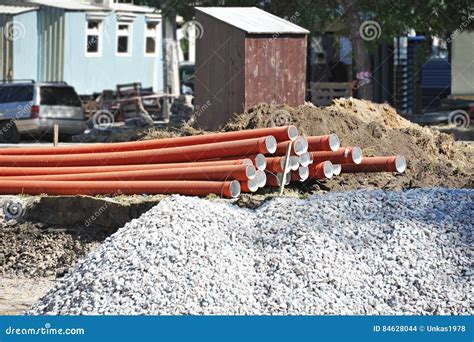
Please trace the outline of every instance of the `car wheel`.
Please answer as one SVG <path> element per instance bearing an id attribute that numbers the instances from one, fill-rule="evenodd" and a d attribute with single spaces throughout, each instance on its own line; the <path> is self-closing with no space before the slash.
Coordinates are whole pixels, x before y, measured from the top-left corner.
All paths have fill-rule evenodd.
<path id="1" fill-rule="evenodd" d="M 21 138 L 19 133 L 14 122 L 12 121 L 1 121 L 0 124 L 0 143 L 5 143 L 16 144 L 20 142 L 20 138 Z"/>

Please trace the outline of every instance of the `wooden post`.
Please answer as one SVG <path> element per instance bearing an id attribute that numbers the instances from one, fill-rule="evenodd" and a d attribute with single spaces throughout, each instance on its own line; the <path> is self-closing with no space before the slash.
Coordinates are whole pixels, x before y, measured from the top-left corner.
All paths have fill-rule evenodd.
<path id="1" fill-rule="evenodd" d="M 282 196 L 283 194 L 285 184 L 285 180 L 286 174 L 288 170 L 289 160 L 292 148 L 292 143 L 291 140 L 288 144 L 285 156 L 285 162 L 282 174 L 280 181 L 280 185 L 279 196 Z"/>
<path id="2" fill-rule="evenodd" d="M 54 124 L 53 129 L 53 146 L 56 147 L 58 146 L 59 138 L 59 126 L 58 124 Z"/>

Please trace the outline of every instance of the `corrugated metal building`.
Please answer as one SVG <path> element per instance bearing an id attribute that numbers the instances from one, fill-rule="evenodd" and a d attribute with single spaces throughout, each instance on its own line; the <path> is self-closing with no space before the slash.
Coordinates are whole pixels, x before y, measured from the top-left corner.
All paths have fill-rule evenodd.
<path id="1" fill-rule="evenodd" d="M 473 61 L 474 41 L 474 31 L 465 30 L 454 35 L 452 42 L 452 94 L 458 97 L 462 97 L 468 99 L 474 99 L 474 65 Z"/>
<path id="2" fill-rule="evenodd" d="M 74 86 L 79 94 L 89 94 L 107 89 L 113 89 L 120 83 L 141 82 L 144 87 L 152 87 L 156 91 L 163 91 L 163 76 L 161 24 L 161 15 L 151 7 L 112 3 L 101 6 L 70 0 L 34 0 L 7 6 L 0 6 L 0 30 L 9 30 L 12 35 L 2 34 L 0 40 L 2 69 L 0 69 L 0 79 L 33 79 L 37 81 L 65 81 Z"/>
<path id="3" fill-rule="evenodd" d="M 199 124 L 206 129 L 216 129 L 225 124 L 234 113 L 239 113 L 261 103 L 287 104 L 295 107 L 305 102 L 306 51 L 308 31 L 290 22 L 254 7 L 243 8 L 227 7 L 196 8 L 196 20 L 202 27 L 201 38 L 196 41 L 196 73 L 195 92 L 196 116 Z"/>

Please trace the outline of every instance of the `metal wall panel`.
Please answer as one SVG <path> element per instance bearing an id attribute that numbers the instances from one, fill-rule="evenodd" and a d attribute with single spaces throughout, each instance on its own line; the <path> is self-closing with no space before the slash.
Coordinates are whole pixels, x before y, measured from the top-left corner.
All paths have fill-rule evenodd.
<path id="1" fill-rule="evenodd" d="M 38 65 L 38 81 L 63 81 L 64 61 L 64 10 L 62 9 L 50 7 L 42 7 L 38 13 L 39 42 Z"/>
<path id="2" fill-rule="evenodd" d="M 10 23 L 12 19 L 12 16 L 8 14 L 0 14 L 0 80 L 8 79 L 13 76 L 13 41 L 10 39 L 8 39 L 8 34 L 6 31 L 8 28 L 8 23 Z"/>

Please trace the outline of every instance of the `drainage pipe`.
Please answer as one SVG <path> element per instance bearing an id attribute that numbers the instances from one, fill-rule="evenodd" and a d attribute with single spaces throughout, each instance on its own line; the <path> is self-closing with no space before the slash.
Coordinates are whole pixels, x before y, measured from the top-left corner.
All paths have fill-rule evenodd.
<path id="1" fill-rule="evenodd" d="M 73 174 L 109 172 L 123 171 L 146 170 L 158 170 L 176 168 L 200 168 L 210 166 L 239 165 L 254 165 L 250 159 L 245 158 L 243 159 L 209 161 L 199 162 L 179 163 L 157 164 L 120 165 L 88 166 L 66 167 L 52 167 L 48 168 L 30 167 L 0 167 L 0 177 L 44 175 Z"/>
<path id="2" fill-rule="evenodd" d="M 336 151 L 326 151 L 310 152 L 313 157 L 313 163 L 317 164 L 327 160 L 333 163 L 338 164 L 360 164 L 363 158 L 362 151 L 359 147 L 348 147 L 346 148 L 340 148 Z"/>
<path id="3" fill-rule="evenodd" d="M 375 172 L 392 172 L 403 173 L 406 169 L 407 164 L 404 156 L 398 155 L 399 156 L 379 157 L 367 157 L 362 160 L 361 164 L 357 165 L 352 165 L 342 164 L 342 173 Z"/>
<path id="4" fill-rule="evenodd" d="M 316 136 L 312 136 L 306 137 L 308 144 L 308 151 L 337 151 L 340 147 L 340 140 L 336 134 L 329 134 L 331 135 Z"/>
<path id="5" fill-rule="evenodd" d="M 129 142 L 92 144 L 69 146 L 30 148 L 0 148 L 0 155 L 39 155 L 62 154 L 74 154 L 93 153 L 116 152 L 133 151 L 188 146 L 251 139 L 265 137 L 271 135 L 275 137 L 277 141 L 295 140 L 298 136 L 298 129 L 294 126 L 289 126 L 264 128 L 248 130 L 208 134 L 192 136 Z"/>
<path id="6" fill-rule="evenodd" d="M 0 180 L 0 194 L 6 194 L 13 195 L 22 194 L 37 195 L 41 194 L 56 195 L 122 195 L 145 194 L 179 194 L 193 196 L 206 196 L 210 194 L 214 194 L 229 198 L 236 198 L 240 193 L 241 189 L 239 181 L 218 182 L 202 181 L 98 181 L 89 182 L 79 181 L 42 181 L 20 180 Z"/>
<path id="7" fill-rule="evenodd" d="M 215 181 L 224 181 L 231 180 L 246 181 L 256 177 L 256 168 L 252 165 L 231 165 L 227 166 L 216 166 L 181 168 L 150 170 L 119 171 L 109 172 L 49 175 L 21 176 L 8 177 L 6 180 L 28 180 L 51 181 L 111 181 L 115 180 L 120 181 L 147 180 L 192 180 Z"/>
<path id="8" fill-rule="evenodd" d="M 309 179 L 328 179 L 332 178 L 333 174 L 333 167 L 331 162 L 329 161 L 325 161 L 317 164 L 312 164 L 308 167 L 309 171 Z"/>
<path id="9" fill-rule="evenodd" d="M 81 154 L 37 155 L 26 156 L 18 155 L 0 156 L 0 166 L 12 166 L 29 167 L 33 166 L 42 167 L 71 166 L 88 166 L 111 165 L 142 164 L 181 162 L 188 162 L 213 159 L 232 156 L 238 157 L 243 155 L 263 153 L 264 154 L 270 154 L 275 152 L 277 143 L 273 136 L 267 136 L 267 137 L 225 142 L 180 147 L 176 147 L 153 150 L 146 150 L 126 152 L 112 152 Z"/>

